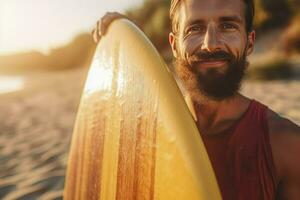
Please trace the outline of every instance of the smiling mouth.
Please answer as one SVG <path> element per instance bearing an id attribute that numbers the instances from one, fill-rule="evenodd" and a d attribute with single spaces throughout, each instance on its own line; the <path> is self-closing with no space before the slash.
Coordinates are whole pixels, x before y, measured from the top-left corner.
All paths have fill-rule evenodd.
<path id="1" fill-rule="evenodd" d="M 201 67 L 210 68 L 216 68 L 225 66 L 227 64 L 227 60 L 203 60 L 199 62 L 199 63 Z"/>

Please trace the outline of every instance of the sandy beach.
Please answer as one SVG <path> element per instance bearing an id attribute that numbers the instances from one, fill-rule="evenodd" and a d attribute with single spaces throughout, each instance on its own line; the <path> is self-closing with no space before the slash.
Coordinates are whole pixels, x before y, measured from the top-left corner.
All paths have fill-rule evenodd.
<path id="1" fill-rule="evenodd" d="M 30 74 L 26 76 L 27 84 L 25 90 L 11 94 L 4 94 L 0 96 L 0 195 L 0 199 L 8 200 L 11 199 L 40 199 L 44 200 L 53 199 L 62 199 L 65 173 L 66 169 L 69 146 L 74 122 L 86 73 L 86 70 L 80 69 L 63 72 Z M 243 88 L 242 93 L 251 98 L 256 99 L 267 105 L 275 111 L 285 116 L 300 125 L 300 80 L 290 80 L 288 81 L 281 81 L 261 82 L 245 81 Z"/>
<path id="2" fill-rule="evenodd" d="M 62 194 L 64 182 L 64 178 L 70 139 L 82 88 L 85 77 L 85 71 L 81 70 L 59 73 L 33 74 L 26 76 L 28 81 L 26 90 L 10 94 L 0 96 L 0 131 L 0 199 L 62 199 Z"/>

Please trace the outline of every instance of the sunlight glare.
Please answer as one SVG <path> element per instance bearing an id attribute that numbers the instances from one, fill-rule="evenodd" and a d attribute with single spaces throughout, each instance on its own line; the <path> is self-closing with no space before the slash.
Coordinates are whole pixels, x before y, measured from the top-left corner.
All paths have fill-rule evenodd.
<path id="1" fill-rule="evenodd" d="M 24 88 L 24 79 L 21 77 L 14 77 L 4 76 L 0 76 L 0 94 L 8 93 L 20 90 Z"/>
<path id="2" fill-rule="evenodd" d="M 109 66 L 105 66 L 105 65 L 103 62 L 102 64 L 99 58 L 93 61 L 91 68 L 89 72 L 88 79 L 87 79 L 85 91 L 89 94 L 103 90 L 108 89 L 106 88 L 111 88 L 111 84 L 113 79 L 113 74 L 111 69 L 109 69 Z"/>

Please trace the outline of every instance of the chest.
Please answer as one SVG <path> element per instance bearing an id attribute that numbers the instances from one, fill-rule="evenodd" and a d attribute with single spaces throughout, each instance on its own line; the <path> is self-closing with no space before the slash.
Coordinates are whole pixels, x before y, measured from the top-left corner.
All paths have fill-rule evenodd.
<path id="1" fill-rule="evenodd" d="M 234 130 L 231 132 L 217 136 L 207 137 L 206 135 L 203 139 L 205 145 L 210 159 L 224 199 L 241 199 L 245 200 L 249 199 L 266 199 L 265 197 L 269 196 L 269 191 L 272 184 L 272 179 L 270 173 L 268 159 L 265 153 L 264 145 L 259 130 L 256 129 L 250 130 L 242 132 Z"/>

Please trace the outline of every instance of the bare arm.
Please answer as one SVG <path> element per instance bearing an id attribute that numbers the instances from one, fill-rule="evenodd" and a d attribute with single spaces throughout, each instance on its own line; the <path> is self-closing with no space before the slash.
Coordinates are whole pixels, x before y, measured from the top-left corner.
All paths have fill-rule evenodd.
<path id="1" fill-rule="evenodd" d="M 295 124 L 289 120 L 281 117 L 270 110 L 269 115 L 269 120 L 270 140 L 273 154 L 274 162 L 276 168 L 277 176 L 279 183 L 277 194 L 277 199 L 300 200 L 300 127 Z"/>

